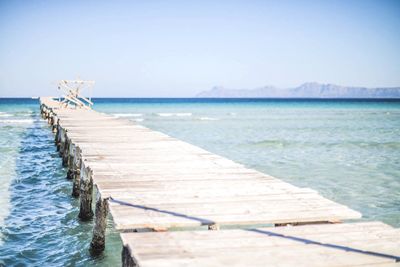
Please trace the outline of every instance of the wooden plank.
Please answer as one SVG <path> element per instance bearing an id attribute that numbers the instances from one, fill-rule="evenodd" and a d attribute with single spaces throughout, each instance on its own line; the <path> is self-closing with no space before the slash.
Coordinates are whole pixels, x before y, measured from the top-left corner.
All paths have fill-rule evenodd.
<path id="1" fill-rule="evenodd" d="M 399 266 L 396 260 L 400 260 L 400 230 L 392 228 L 382 223 L 360 223 L 288 227 L 264 228 L 248 230 L 194 231 L 186 231 L 154 233 L 122 233 L 121 237 L 124 245 L 140 267 L 151 266 L 157 267 L 166 266 L 300 266 L 379 266 Z"/>

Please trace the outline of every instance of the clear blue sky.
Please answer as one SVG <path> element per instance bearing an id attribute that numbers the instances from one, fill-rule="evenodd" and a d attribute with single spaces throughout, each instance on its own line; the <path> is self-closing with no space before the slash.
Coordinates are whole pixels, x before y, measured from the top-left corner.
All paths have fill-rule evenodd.
<path id="1" fill-rule="evenodd" d="M 191 96 L 202 90 L 207 90 L 216 85 L 228 88 L 252 88 L 270 85 L 281 87 L 293 87 L 308 81 L 372 87 L 379 86 L 400 86 L 400 1 L 237 1 L 43 1 L 0 1 L 0 96 L 57 95 L 55 81 L 61 79 L 73 79 L 79 75 L 83 78 L 96 80 L 94 94 L 98 96 L 166 97 Z"/>

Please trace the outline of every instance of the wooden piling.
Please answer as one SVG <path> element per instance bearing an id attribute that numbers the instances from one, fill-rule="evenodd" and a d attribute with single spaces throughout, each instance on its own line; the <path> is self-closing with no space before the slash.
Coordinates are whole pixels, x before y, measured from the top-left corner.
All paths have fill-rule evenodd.
<path id="1" fill-rule="evenodd" d="M 45 106 L 43 106 L 42 113 L 42 118 L 45 119 L 46 119 L 47 107 Z"/>
<path id="2" fill-rule="evenodd" d="M 66 137 L 66 130 L 62 127 L 60 128 L 59 143 L 59 150 L 60 156 L 63 156 L 64 151 L 65 147 Z"/>
<path id="3" fill-rule="evenodd" d="M 95 221 L 93 227 L 93 235 L 91 243 L 91 250 L 92 254 L 98 254 L 98 253 L 103 251 L 105 247 L 105 238 L 107 223 L 107 216 L 109 211 L 108 200 L 107 198 L 102 198 L 100 193 L 97 189 L 96 196 Z"/>
<path id="4" fill-rule="evenodd" d="M 52 128 L 52 132 L 55 133 L 57 132 L 58 119 L 57 115 L 54 115 L 53 118 Z"/>
<path id="5" fill-rule="evenodd" d="M 75 146 L 74 152 L 73 163 L 73 178 L 72 196 L 75 197 L 79 197 L 80 193 L 80 180 L 81 160 L 81 149 L 78 147 L 80 146 Z"/>
<path id="6" fill-rule="evenodd" d="M 135 261 L 131 255 L 131 254 L 128 247 L 127 246 L 123 246 L 122 253 L 121 252 L 122 262 L 122 266 L 125 267 L 139 267 L 139 265 Z"/>
<path id="7" fill-rule="evenodd" d="M 71 139 L 68 144 L 69 148 L 68 146 L 67 166 L 68 168 L 67 175 L 67 179 L 73 179 L 74 173 L 74 162 L 75 150 L 75 146 Z"/>
<path id="8" fill-rule="evenodd" d="M 41 103 L 40 106 L 40 114 L 43 119 L 43 117 L 45 105 Z"/>
<path id="9" fill-rule="evenodd" d="M 92 170 L 88 167 L 85 167 L 85 166 L 84 162 L 81 163 L 80 182 L 80 207 L 79 218 L 82 220 L 90 220 L 93 216 L 92 206 L 93 184 L 92 174 L 93 174 Z"/>
<path id="10" fill-rule="evenodd" d="M 46 109 L 45 114 L 45 118 L 50 125 L 50 118 L 51 110 L 50 109 Z"/>
<path id="11" fill-rule="evenodd" d="M 48 124 L 51 125 L 52 123 L 52 112 L 50 111 L 48 115 L 47 120 Z"/>
<path id="12" fill-rule="evenodd" d="M 60 151 L 61 143 L 61 127 L 58 121 L 57 127 L 56 134 L 55 132 L 55 137 L 54 139 L 57 150 L 58 151 Z"/>
<path id="13" fill-rule="evenodd" d="M 62 154 L 62 164 L 64 167 L 68 167 L 69 152 L 71 140 L 70 139 L 67 135 L 66 133 L 65 135 L 65 139 Z M 68 176 L 67 177 L 68 179 Z"/>

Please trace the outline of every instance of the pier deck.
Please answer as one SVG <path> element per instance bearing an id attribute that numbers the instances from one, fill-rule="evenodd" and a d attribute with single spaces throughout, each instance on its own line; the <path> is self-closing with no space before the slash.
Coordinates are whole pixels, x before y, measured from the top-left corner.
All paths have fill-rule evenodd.
<path id="1" fill-rule="evenodd" d="M 356 223 L 313 225 L 290 227 L 274 227 L 240 230 L 200 231 L 188 231 L 153 233 L 125 233 L 121 234 L 124 245 L 123 260 L 128 265 L 134 266 L 134 262 L 140 267 L 217 266 L 304 266 L 308 267 L 325 266 L 400 266 L 397 262 L 400 248 L 400 230 L 378 222 L 369 222 L 367 223 Z"/>
<path id="2" fill-rule="evenodd" d="M 69 169 L 69 176 L 73 181 L 73 196 L 80 196 L 80 219 L 88 219 L 92 218 L 92 199 L 93 189 L 97 191 L 96 200 L 95 223 L 93 231 L 92 249 L 101 251 L 104 247 L 104 238 L 107 214 L 110 210 L 116 230 L 125 231 L 148 229 L 156 231 L 166 231 L 176 227 L 187 228 L 205 225 L 211 230 L 217 230 L 222 225 L 274 225 L 320 223 L 336 223 L 344 220 L 361 218 L 361 214 L 345 206 L 326 199 L 312 189 L 296 187 L 271 176 L 247 168 L 242 165 L 166 135 L 133 123 L 129 120 L 117 118 L 91 110 L 59 108 L 59 103 L 49 98 L 41 98 L 42 112 L 52 125 L 56 135 L 56 142 L 65 164 Z M 141 251 L 141 243 L 145 249 L 150 243 L 146 243 L 142 236 L 147 236 L 166 243 L 176 241 L 181 235 L 185 238 L 196 237 L 203 234 L 187 231 L 186 235 L 177 233 L 149 233 L 145 234 L 133 233 L 122 235 L 126 249 Z M 243 240 L 252 232 L 224 230 L 225 231 L 205 233 L 204 240 L 221 235 L 241 233 Z M 153 251 L 156 258 L 158 248 Z M 139 265 L 147 266 L 145 262 Z M 169 261 L 167 256 L 164 261 Z"/>

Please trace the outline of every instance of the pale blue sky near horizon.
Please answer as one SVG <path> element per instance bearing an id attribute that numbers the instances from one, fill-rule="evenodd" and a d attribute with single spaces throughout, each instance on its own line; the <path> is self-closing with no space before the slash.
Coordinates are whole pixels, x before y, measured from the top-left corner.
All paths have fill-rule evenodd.
<path id="1" fill-rule="evenodd" d="M 190 97 L 201 91 L 217 86 L 240 89 L 249 89 L 270 85 L 284 88 L 297 86 L 305 82 L 331 83 L 350 86 L 383 87 L 400 86 L 400 1 L 360 1 L 146 1 L 0 1 L 0 97 L 57 95 L 55 81 L 62 79 L 73 79 L 79 76 L 84 79 L 96 80 L 93 96 L 128 97 Z"/>

